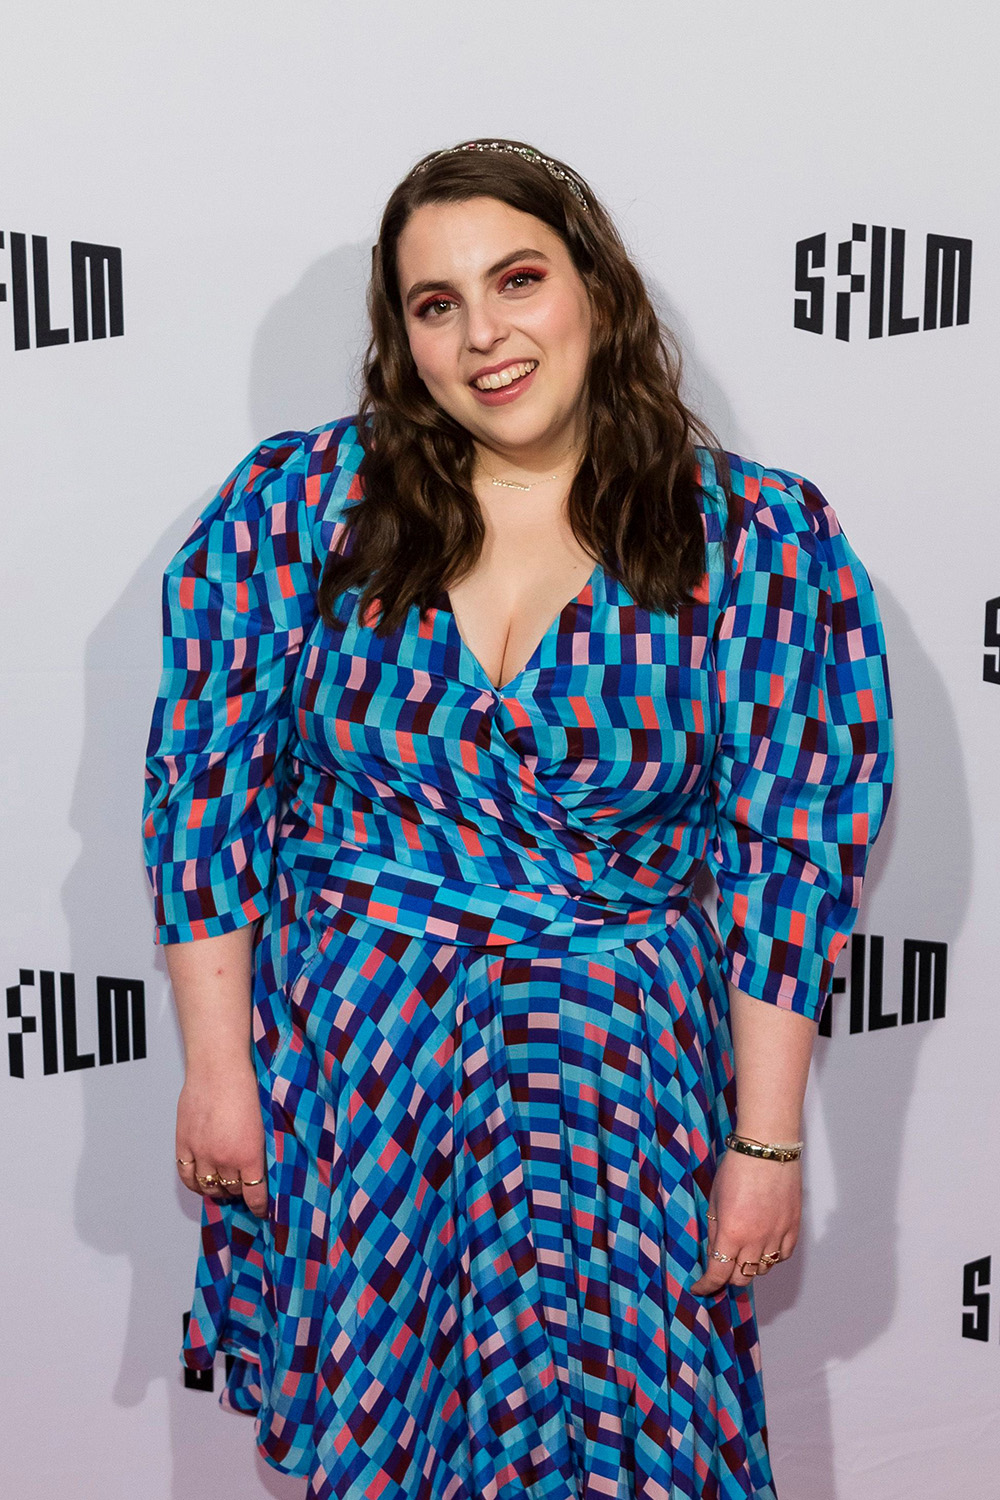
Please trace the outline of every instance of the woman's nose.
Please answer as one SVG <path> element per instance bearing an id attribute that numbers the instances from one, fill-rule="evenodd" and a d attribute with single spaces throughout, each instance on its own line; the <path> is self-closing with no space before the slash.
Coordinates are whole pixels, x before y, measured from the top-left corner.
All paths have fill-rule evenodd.
<path id="1" fill-rule="evenodd" d="M 466 303 L 466 340 L 469 350 L 478 351 L 491 349 L 506 333 L 506 320 L 503 315 L 503 309 L 487 300 Z"/>

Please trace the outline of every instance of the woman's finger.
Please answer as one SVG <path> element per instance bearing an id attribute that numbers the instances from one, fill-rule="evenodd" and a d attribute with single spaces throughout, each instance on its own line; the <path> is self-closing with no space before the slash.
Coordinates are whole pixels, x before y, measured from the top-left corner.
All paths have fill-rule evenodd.
<path id="1" fill-rule="evenodd" d="M 218 1168 L 218 1190 L 220 1198 L 224 1200 L 240 1196 L 242 1192 L 242 1180 L 239 1168 L 234 1166 L 222 1164 Z"/>
<path id="2" fill-rule="evenodd" d="M 705 1237 L 707 1247 L 706 1252 L 706 1270 L 690 1289 L 697 1295 L 706 1295 L 717 1289 L 714 1285 L 714 1274 L 720 1263 L 712 1255 L 716 1249 L 718 1237 L 718 1217 L 715 1203 L 710 1199 L 706 1212 L 707 1230 Z"/>
<path id="3" fill-rule="evenodd" d="M 740 1287 L 745 1287 L 760 1273 L 760 1256 L 764 1253 L 762 1248 L 758 1249 L 750 1249 L 743 1247 L 735 1258 L 730 1280 L 733 1285 Z"/>
<path id="4" fill-rule="evenodd" d="M 218 1199 L 222 1194 L 219 1185 L 220 1174 L 215 1166 L 203 1161 L 199 1157 L 196 1161 L 194 1172 L 195 1190 L 203 1196 Z"/>
<path id="5" fill-rule="evenodd" d="M 691 1290 L 697 1295 L 710 1295 L 720 1290 L 730 1279 L 735 1263 L 736 1250 L 718 1246 L 709 1249 L 705 1273 L 692 1285 Z"/>
<path id="6" fill-rule="evenodd" d="M 178 1174 L 185 1187 L 194 1192 L 201 1192 L 195 1182 L 195 1173 L 196 1165 L 194 1153 L 178 1146 L 176 1162 Z"/>
<path id="7" fill-rule="evenodd" d="M 778 1264 L 783 1258 L 780 1250 L 764 1251 L 760 1260 L 760 1266 L 758 1271 L 758 1275 L 765 1275 Z"/>
<path id="8" fill-rule="evenodd" d="M 258 1217 L 266 1217 L 268 1209 L 268 1191 L 266 1169 L 262 1159 L 244 1166 L 242 1176 L 242 1194 L 248 1209 Z"/>

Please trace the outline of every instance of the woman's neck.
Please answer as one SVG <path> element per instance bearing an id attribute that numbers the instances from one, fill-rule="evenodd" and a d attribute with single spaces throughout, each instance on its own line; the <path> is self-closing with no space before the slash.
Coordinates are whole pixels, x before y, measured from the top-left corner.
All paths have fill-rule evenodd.
<path id="1" fill-rule="evenodd" d="M 519 481 L 525 484 L 544 483 L 553 476 L 566 478 L 578 467 L 583 454 L 580 443 L 567 442 L 542 449 L 501 450 L 491 448 L 477 440 L 475 444 L 474 475 L 485 478 L 486 483 L 505 480 Z"/>

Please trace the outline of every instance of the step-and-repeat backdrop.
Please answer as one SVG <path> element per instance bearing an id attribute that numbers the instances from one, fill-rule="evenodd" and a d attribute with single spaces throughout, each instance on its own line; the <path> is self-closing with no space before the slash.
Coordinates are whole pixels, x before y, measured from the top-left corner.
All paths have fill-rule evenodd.
<path id="1" fill-rule="evenodd" d="M 419 154 L 479 134 L 515 135 L 575 164 L 610 205 L 687 357 L 688 392 L 732 450 L 807 475 L 827 494 L 876 583 L 885 619 L 898 724 L 898 791 L 821 1030 L 807 1112 L 807 1221 L 796 1257 L 758 1287 L 771 1437 L 781 1500 L 942 1500 L 988 1492 L 1000 1465 L 1000 1211 L 997 1184 L 1000 598 L 994 446 L 998 339 L 995 72 L 1000 21 L 992 4 L 625 3 L 570 0 L 483 10 L 454 0 L 278 3 L 22 0 L 5 16 L 0 230 L 2 825 L 4 1041 L 1 1045 L 4 1493 L 21 1500 L 247 1500 L 302 1492 L 256 1459 L 250 1422 L 218 1410 L 221 1375 L 185 1384 L 176 1357 L 197 1248 L 197 1205 L 175 1182 L 172 1115 L 181 1072 L 178 1036 L 153 930 L 138 841 L 143 749 L 159 665 L 159 574 L 200 507 L 254 441 L 351 412 L 370 245 L 383 198 Z"/>

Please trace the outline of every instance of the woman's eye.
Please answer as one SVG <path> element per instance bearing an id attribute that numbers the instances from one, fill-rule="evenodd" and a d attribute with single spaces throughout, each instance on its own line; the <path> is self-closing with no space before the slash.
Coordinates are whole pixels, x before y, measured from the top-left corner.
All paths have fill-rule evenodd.
<path id="1" fill-rule="evenodd" d="M 521 286 L 542 280 L 540 274 L 530 271 L 520 271 L 512 274 L 506 281 L 504 285 L 508 287 L 518 284 Z"/>
<path id="2" fill-rule="evenodd" d="M 418 311 L 417 316 L 421 318 L 425 317 L 430 313 L 432 309 L 442 309 L 447 310 L 452 304 L 450 299 L 442 298 L 438 298 L 430 301 L 422 306 Z"/>

